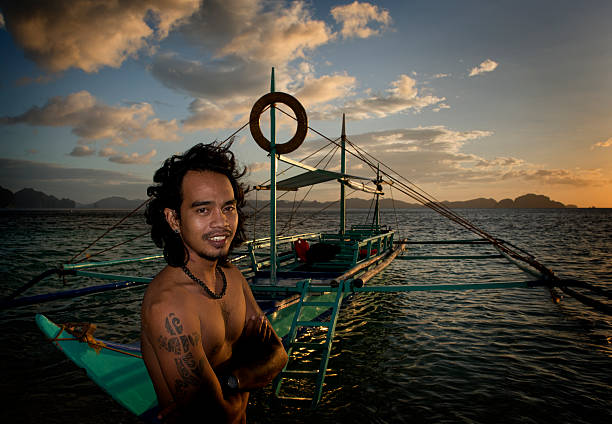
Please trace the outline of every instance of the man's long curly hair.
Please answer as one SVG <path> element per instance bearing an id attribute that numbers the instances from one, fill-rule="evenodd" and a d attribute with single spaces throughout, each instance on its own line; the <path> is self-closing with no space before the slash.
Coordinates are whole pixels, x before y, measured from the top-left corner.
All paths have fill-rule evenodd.
<path id="1" fill-rule="evenodd" d="M 180 155 L 175 155 L 165 160 L 163 166 L 155 172 L 153 180 L 155 184 L 148 187 L 147 194 L 151 199 L 148 204 L 145 212 L 146 222 L 151 225 L 151 238 L 158 247 L 163 248 L 164 257 L 168 265 L 176 267 L 186 265 L 189 259 L 187 251 L 179 234 L 175 233 L 166 220 L 164 209 L 168 208 L 174 210 L 180 220 L 180 207 L 183 199 L 182 190 L 182 181 L 188 171 L 212 171 L 225 175 L 231 183 L 235 197 L 238 216 L 238 224 L 235 235 L 230 245 L 229 251 L 239 246 L 246 240 L 245 225 L 246 216 L 243 211 L 245 204 L 245 188 L 240 181 L 246 172 L 246 168 L 240 168 L 235 159 L 234 155 L 229 149 L 231 142 L 227 147 L 222 147 L 214 143 L 210 144 L 199 143 Z M 221 265 L 227 264 L 227 258 L 223 258 Z"/>

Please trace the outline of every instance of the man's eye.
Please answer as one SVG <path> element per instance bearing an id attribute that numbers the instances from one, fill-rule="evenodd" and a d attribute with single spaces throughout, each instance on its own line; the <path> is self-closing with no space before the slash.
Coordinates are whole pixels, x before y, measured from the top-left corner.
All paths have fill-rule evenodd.
<path id="1" fill-rule="evenodd" d="M 204 213 L 208 212 L 208 209 L 206 208 L 201 208 L 197 209 L 197 212 L 200 213 Z"/>
<path id="2" fill-rule="evenodd" d="M 225 209 L 226 212 L 232 212 L 236 209 L 235 206 L 231 205 L 232 206 L 227 206 Z"/>

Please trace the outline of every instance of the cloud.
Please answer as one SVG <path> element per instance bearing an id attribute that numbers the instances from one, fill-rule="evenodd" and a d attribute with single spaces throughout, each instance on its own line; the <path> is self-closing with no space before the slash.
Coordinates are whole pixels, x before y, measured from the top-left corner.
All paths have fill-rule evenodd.
<path id="1" fill-rule="evenodd" d="M 406 151 L 457 153 L 466 142 L 491 136 L 493 133 L 489 131 L 481 130 L 458 131 L 449 129 L 443 126 L 430 126 L 406 129 L 390 130 L 367 133 L 352 137 L 359 145 L 364 147 L 371 146 L 379 153 L 395 153 Z"/>
<path id="2" fill-rule="evenodd" d="M 248 164 L 247 167 L 248 172 L 251 174 L 261 171 L 270 169 L 270 163 L 268 162 L 253 162 L 255 163 Z"/>
<path id="3" fill-rule="evenodd" d="M 202 99 L 196 99 L 190 104 L 189 109 L 191 115 L 182 122 L 185 131 L 194 131 L 202 129 L 215 129 L 230 128 L 236 126 L 241 121 L 248 121 L 248 114 L 250 111 L 250 103 L 237 101 L 233 102 L 226 102 L 222 104 L 218 104 Z"/>
<path id="4" fill-rule="evenodd" d="M 506 156 L 486 158 L 474 153 L 464 153 L 464 148 L 467 143 L 483 140 L 494 134 L 490 131 L 480 130 L 457 131 L 441 126 L 431 126 L 366 133 L 348 137 L 381 162 L 396 170 L 406 178 L 419 184 L 434 184 L 447 188 L 473 183 L 501 184 L 499 182 L 515 180 L 514 184 L 540 184 L 548 186 L 598 187 L 611 183 L 610 179 L 599 169 L 548 169 L 538 164 L 530 163 L 524 159 Z M 351 162 L 356 161 L 349 156 Z"/>
<path id="5" fill-rule="evenodd" d="M 109 158 L 109 161 L 116 163 L 123 164 L 145 164 L 150 163 L 151 158 L 157 154 L 157 151 L 154 149 L 150 152 L 146 154 L 130 153 L 132 154 L 118 152 L 118 151 L 111 147 L 106 147 L 101 149 L 98 153 L 99 156 Z"/>
<path id="6" fill-rule="evenodd" d="M 100 102 L 87 91 L 81 91 L 64 97 L 60 96 L 51 98 L 44 106 L 40 107 L 35 106 L 20 115 L 12 117 L 0 117 L 0 125 L 6 125 L 25 124 L 37 126 L 51 126 L 55 127 L 64 126 L 72 127 L 72 133 L 84 140 L 96 140 L 107 139 L 117 144 L 122 144 L 126 141 L 133 142 L 145 138 L 164 141 L 176 141 L 180 140 L 178 123 L 174 120 L 166 121 L 153 118 L 154 112 L 152 106 L 147 103 L 137 103 L 127 107 L 109 106 Z"/>
<path id="7" fill-rule="evenodd" d="M 332 7 L 331 13 L 336 22 L 343 27 L 340 32 L 343 38 L 367 38 L 374 35 L 378 35 L 386 29 L 391 23 L 391 19 L 389 12 L 369 3 L 361 3 L 357 1 L 347 5 Z M 368 25 L 372 24 L 378 24 L 378 29 Z"/>
<path id="8" fill-rule="evenodd" d="M 69 155 L 72 156 L 79 157 L 90 156 L 95 154 L 95 150 L 88 146 L 82 145 L 78 145 L 73 149 Z"/>
<path id="9" fill-rule="evenodd" d="M 415 80 L 406 75 L 400 75 L 399 79 L 391 83 L 391 88 L 388 89 L 386 93 L 371 95 L 367 97 L 346 102 L 341 108 L 328 109 L 318 113 L 313 113 L 313 119 L 336 119 L 338 113 L 343 112 L 351 119 L 358 120 L 374 118 L 382 118 L 386 116 L 411 110 L 417 112 L 426 107 L 438 104 L 446 100 L 445 98 L 440 98 L 430 95 L 423 96 L 419 95 Z"/>
<path id="10" fill-rule="evenodd" d="M 64 71 L 70 68 L 77 68 L 87 72 L 95 72 L 105 66 L 117 68 L 127 59 L 135 56 L 141 51 L 153 48 L 155 42 L 165 38 L 173 27 L 179 25 L 199 8 L 199 0 L 177 0 L 123 1 L 119 2 L 92 0 L 57 0 L 50 2 L 31 0 L 21 0 L 17 2 L 4 2 L 3 11 L 7 21 L 6 26 L 17 44 L 23 48 L 27 56 L 40 66 L 52 72 Z"/>
<path id="11" fill-rule="evenodd" d="M 601 169 L 596 169 L 586 170 L 577 168 L 573 170 L 559 169 L 532 169 L 511 171 L 503 175 L 504 180 L 513 178 L 533 182 L 543 183 L 549 185 L 556 185 L 580 187 L 598 187 L 611 183 L 610 179 L 604 176 Z"/>
<path id="12" fill-rule="evenodd" d="M 439 103 L 436 107 L 432 108 L 432 111 L 437 112 L 438 112 L 444 109 L 450 109 L 450 107 L 448 104 L 444 103 Z"/>
<path id="13" fill-rule="evenodd" d="M 0 158 L 0 185 L 15 191 L 25 188 L 33 188 L 55 196 L 59 198 L 69 198 L 83 203 L 96 201 L 102 198 L 112 196 L 122 196 L 128 198 L 146 198 L 146 186 L 152 182 L 152 177 L 143 178 L 134 174 L 97 169 L 67 167 L 49 163 L 31 161 Z"/>
<path id="14" fill-rule="evenodd" d="M 472 68 L 469 74 L 470 77 L 482 74 L 487 72 L 491 72 L 497 68 L 499 64 L 491 59 L 484 60 L 481 64 L 474 68 Z"/>
<path id="15" fill-rule="evenodd" d="M 151 159 L 158 153 L 154 148 L 153 150 L 146 154 L 140 154 L 135 152 L 130 154 L 124 153 L 117 154 L 109 156 L 109 161 L 121 164 L 145 164 L 150 163 Z M 109 154 L 106 151 L 105 154 Z"/>
<path id="16" fill-rule="evenodd" d="M 284 64 L 296 58 L 304 57 L 306 51 L 310 51 L 328 42 L 333 36 L 324 21 L 312 19 L 310 12 L 305 8 L 304 3 L 295 2 L 288 6 L 278 5 L 270 11 L 254 15 L 250 21 L 245 22 L 242 31 L 229 42 L 218 50 L 217 55 L 222 56 L 235 55 L 247 60 L 263 63 L 268 63 Z"/>
<path id="17" fill-rule="evenodd" d="M 604 141 L 598 142 L 592 145 L 591 148 L 592 149 L 596 147 L 601 147 L 603 148 L 612 147 L 612 137 L 610 137 L 610 138 Z"/>
<path id="18" fill-rule="evenodd" d="M 312 105 L 327 102 L 339 98 L 344 98 L 349 96 L 356 83 L 357 78 L 344 74 L 342 75 L 325 75 L 318 78 L 307 78 L 304 82 L 303 86 L 297 91 L 296 96 L 301 102 L 307 105 Z"/>
<path id="19" fill-rule="evenodd" d="M 194 97 L 216 102 L 222 102 L 238 98 L 254 97 L 263 92 L 267 91 L 267 82 L 269 78 L 270 68 L 267 64 L 253 63 L 234 56 L 216 60 L 206 63 L 184 58 L 174 53 L 163 53 L 155 57 L 149 69 L 153 76 L 169 88 L 186 93 Z"/>

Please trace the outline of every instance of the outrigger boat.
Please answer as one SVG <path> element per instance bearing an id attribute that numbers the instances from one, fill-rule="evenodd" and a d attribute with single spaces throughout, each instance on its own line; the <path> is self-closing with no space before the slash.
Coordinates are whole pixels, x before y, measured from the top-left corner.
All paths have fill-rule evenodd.
<path id="1" fill-rule="evenodd" d="M 254 187 L 270 193 L 270 236 L 247 242 L 244 251 L 232 259 L 247 278 L 258 302 L 287 348 L 290 360 L 272 384 L 274 396 L 285 401 L 305 401 L 315 408 L 321 399 L 339 311 L 344 300 L 360 293 L 492 289 L 539 286 L 548 288 L 554 300 L 559 302 L 558 288 L 576 299 L 605 313 L 612 314 L 610 304 L 596 298 L 612 299 L 612 293 L 584 282 L 560 279 L 528 253 L 506 241 L 496 238 L 474 225 L 383 165 L 347 139 L 344 118 L 339 142 L 327 139 L 341 151 L 340 173 L 317 168 L 284 156 L 299 147 L 304 140 L 308 129 L 306 112 L 298 100 L 288 94 L 274 91 L 274 70 L 271 92 L 259 99 L 252 109 L 249 124 L 253 139 L 270 154 L 270 184 Z M 91 379 L 133 414 L 148 420 L 157 404 L 155 392 L 141 356 L 139 345 L 123 345 L 93 337 L 94 324 L 56 324 L 40 313 L 35 319 L 44 335 L 78 366 L 84 368 Z M 163 259 L 160 254 L 145 257 L 105 261 L 75 260 L 44 273 L 27 283 L 0 304 L 2 309 L 107 291 L 141 286 L 150 282 L 152 278 L 93 272 L 91 268 Z M 395 260 L 471 260 L 504 261 L 511 266 L 517 266 L 530 276 L 527 281 L 487 282 L 448 284 L 372 285 L 365 284 Z M 338 231 L 277 236 L 276 209 L 277 191 L 294 191 L 300 188 L 334 180 L 340 183 L 340 223 Z M 459 240 L 432 240 L 398 239 L 396 230 L 380 223 L 379 200 L 385 183 L 455 222 L 479 237 Z M 24 291 L 52 274 L 100 278 L 116 282 L 96 286 L 29 297 L 20 296 Z M 374 212 L 371 222 L 346 228 L 346 186 L 373 194 Z M 275 114 L 278 103 L 287 105 L 294 113 L 297 124 L 296 135 L 285 144 L 275 144 Z M 417 255 L 414 248 L 420 245 L 465 246 L 488 249 L 487 252 L 456 255 Z M 376 171 L 376 177 L 363 177 L 346 174 L 346 152 L 363 161 Z M 301 174 L 277 182 L 277 164 L 278 160 L 303 170 Z M 271 136 L 269 141 L 262 133 L 259 124 L 261 113 L 270 108 Z M 310 396 L 304 394 L 305 385 L 295 382 L 310 378 Z M 304 354 L 317 355 L 318 361 L 298 361 Z M 318 333 L 319 337 L 304 337 Z"/>

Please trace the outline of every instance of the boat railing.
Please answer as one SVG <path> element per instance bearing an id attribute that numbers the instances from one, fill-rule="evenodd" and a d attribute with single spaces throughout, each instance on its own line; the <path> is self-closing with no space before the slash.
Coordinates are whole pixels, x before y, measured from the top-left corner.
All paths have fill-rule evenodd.
<path id="1" fill-rule="evenodd" d="M 270 249 L 270 236 L 246 242 L 247 254 L 250 259 L 250 266 L 240 269 L 244 273 L 249 274 L 270 266 L 269 247 Z M 276 262 L 279 267 L 291 262 L 297 262 L 297 255 L 293 247 L 293 243 L 299 239 L 320 241 L 321 237 L 321 233 L 305 233 L 296 235 L 278 237 L 276 241 L 277 249 L 278 253 Z"/>

